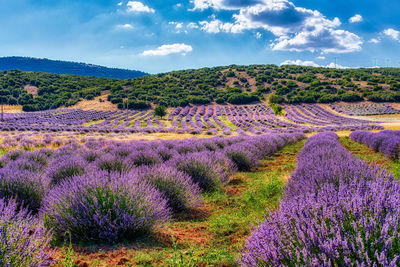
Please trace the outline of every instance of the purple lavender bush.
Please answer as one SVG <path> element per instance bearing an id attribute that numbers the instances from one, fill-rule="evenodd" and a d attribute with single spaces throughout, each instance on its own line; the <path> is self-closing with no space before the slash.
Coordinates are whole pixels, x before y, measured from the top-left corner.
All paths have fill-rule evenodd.
<path id="1" fill-rule="evenodd" d="M 217 152 L 209 152 L 206 151 L 202 152 L 189 153 L 175 158 L 171 160 L 170 164 L 186 174 L 189 175 L 193 182 L 199 186 L 204 191 L 211 191 L 216 190 L 228 181 L 230 176 L 236 171 L 236 168 L 232 161 L 222 154 Z"/>
<path id="2" fill-rule="evenodd" d="M 400 262 L 400 183 L 392 178 L 386 171 L 371 167 L 355 158 L 341 146 L 335 133 L 321 133 L 309 139 L 299 156 L 298 166 L 290 180 L 278 211 L 270 213 L 259 227 L 253 231 L 238 262 L 242 266 L 398 266 Z"/>
<path id="3" fill-rule="evenodd" d="M 92 163 L 98 159 L 103 155 L 103 152 L 94 149 L 92 150 L 83 151 L 81 154 L 81 157 L 88 163 Z"/>
<path id="4" fill-rule="evenodd" d="M 156 151 L 162 162 L 165 162 L 171 159 L 176 156 L 177 156 L 177 152 L 175 150 L 169 149 L 166 147 L 160 147 L 156 149 Z"/>
<path id="5" fill-rule="evenodd" d="M 399 158 L 400 154 L 400 131 L 388 130 L 383 130 L 383 131 L 376 133 L 369 132 L 365 131 L 356 131 L 350 134 L 350 138 L 354 141 L 367 145 L 369 148 L 374 150 L 374 151 L 383 153 L 387 158 L 395 159 Z"/>
<path id="6" fill-rule="evenodd" d="M 147 166 L 156 164 L 161 162 L 161 159 L 159 155 L 156 151 L 152 150 L 147 150 L 149 151 L 138 151 L 131 154 L 128 158 L 128 162 L 135 166 L 140 166 L 145 165 Z"/>
<path id="7" fill-rule="evenodd" d="M 201 203 L 200 187 L 193 183 L 190 177 L 184 173 L 164 164 L 150 167 L 147 166 L 138 168 L 133 170 L 133 173 L 151 185 L 163 194 L 163 195 L 168 201 L 168 206 L 175 212 L 181 212 L 198 207 Z"/>
<path id="8" fill-rule="evenodd" d="M 11 161 L 13 161 L 17 159 L 22 155 L 26 153 L 26 151 L 17 149 L 13 150 L 12 150 L 8 152 L 4 155 L 4 157 Z"/>
<path id="9" fill-rule="evenodd" d="M 141 181 L 135 177 L 128 174 L 113 175 L 111 180 L 109 173 L 96 171 L 64 181 L 52 189 L 43 201 L 41 213 L 46 227 L 53 230 L 56 241 L 63 241 L 68 232 L 74 242 L 96 242 L 113 243 L 124 240 L 131 240 L 150 231 L 152 227 L 169 219 L 170 211 L 167 205 L 167 201 L 160 192 L 147 183 Z"/>
<path id="10" fill-rule="evenodd" d="M 128 171 L 131 167 L 126 161 L 126 159 L 124 159 L 115 155 L 108 153 L 97 159 L 94 163 L 100 170 L 104 171 L 108 171 L 109 173 L 114 172 L 118 172 L 120 173 Z"/>
<path id="11" fill-rule="evenodd" d="M 37 161 L 28 159 L 24 156 L 22 156 L 20 157 L 14 161 L 10 162 L 6 167 L 12 168 L 16 170 L 26 170 L 32 172 L 37 172 L 35 173 L 41 172 L 44 168 L 45 166 L 41 163 Z"/>
<path id="12" fill-rule="evenodd" d="M 331 184 L 324 185 L 316 194 L 309 194 L 282 202 L 279 212 L 268 217 L 264 223 L 253 232 L 246 245 L 246 251 L 239 262 L 243 266 L 258 266 L 262 265 L 281 266 L 297 265 L 302 266 L 398 266 L 400 262 L 400 231 L 399 226 L 400 208 L 399 204 L 400 194 L 399 182 L 395 182 L 384 175 L 376 180 L 371 180 L 362 185 L 357 183 L 340 185 L 338 189 Z"/>
<path id="13" fill-rule="evenodd" d="M 30 214 L 26 209 L 20 209 L 15 201 L 0 199 L 0 266 L 47 266 L 53 263 L 50 257 L 51 257 L 52 252 L 49 248 L 49 243 L 51 239 L 51 236 L 49 232 L 44 230 L 43 226 L 39 223 L 37 219 Z"/>
<path id="14" fill-rule="evenodd" d="M 39 210 L 43 199 L 47 191 L 46 186 L 40 174 L 34 173 L 26 170 L 22 170 L 15 168 L 12 166 L 8 166 L 0 170 L 0 198 L 5 199 L 14 199 L 19 206 L 23 206 L 35 213 Z"/>
<path id="15" fill-rule="evenodd" d="M 75 176 L 84 174 L 85 170 L 85 162 L 81 157 L 61 156 L 60 157 L 53 159 L 50 163 L 45 175 L 51 185 L 55 185 L 59 183 L 64 180 L 71 178 Z"/>
<path id="16" fill-rule="evenodd" d="M 240 171 L 249 171 L 252 169 L 251 168 L 255 167 L 258 161 L 258 158 L 252 153 L 245 148 L 247 147 L 242 144 L 236 144 L 231 146 L 225 150 L 225 154 L 235 165 L 239 172 Z"/>
<path id="17" fill-rule="evenodd" d="M 324 184 L 329 183 L 338 186 L 344 183 L 369 180 L 379 177 L 381 170 L 376 167 L 370 167 L 367 163 L 357 159 L 341 145 L 336 134 L 332 132 L 324 132 L 312 137 L 307 140 L 303 149 L 298 156 L 297 167 L 295 171 L 291 176 L 290 181 L 285 191 L 286 197 L 296 196 L 318 191 Z"/>

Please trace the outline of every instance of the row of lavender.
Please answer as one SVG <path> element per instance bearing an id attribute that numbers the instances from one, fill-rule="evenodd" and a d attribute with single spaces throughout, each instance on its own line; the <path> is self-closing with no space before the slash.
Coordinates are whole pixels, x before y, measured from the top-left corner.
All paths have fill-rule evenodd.
<path id="1" fill-rule="evenodd" d="M 113 243 L 131 239 L 150 233 L 155 226 L 165 223 L 177 213 L 186 212 L 201 205 L 201 192 L 215 190 L 223 186 L 235 171 L 247 171 L 257 164 L 258 160 L 277 151 L 286 145 L 305 138 L 302 134 L 282 134 L 270 135 L 201 139 L 188 139 L 180 141 L 122 142 L 115 142 L 104 139 L 89 139 L 83 144 L 72 139 L 69 144 L 55 150 L 44 148 L 31 152 L 20 150 L 14 150 L 6 153 L 0 160 L 0 212 L 0 247 L 4 256 L 0 257 L 0 266 L 36 266 L 46 262 L 51 251 L 46 249 L 50 239 L 60 243 L 70 236 L 73 242 L 98 242 Z"/>
<path id="2" fill-rule="evenodd" d="M 330 107 L 335 111 L 349 115 L 358 116 L 374 115 L 393 114 L 399 114 L 400 110 L 398 110 L 387 104 L 381 103 L 361 103 L 357 104 L 341 104 L 343 105 L 335 104 L 331 104 Z"/>
<path id="3" fill-rule="evenodd" d="M 51 110 L 27 113 L 8 113 L 4 115 L 4 122 L 0 122 L 0 130 L 5 131 L 37 131 L 58 132 L 62 131 L 73 132 L 128 132 L 149 132 L 163 130 L 164 126 L 161 121 L 154 118 L 153 111 L 101 111 L 89 110 L 67 109 Z M 142 121 L 147 125 L 142 128 Z"/>
<path id="4" fill-rule="evenodd" d="M 194 106 L 178 107 L 168 115 L 168 120 L 171 125 L 167 126 L 165 121 L 155 118 L 152 111 L 94 111 L 72 110 L 55 110 L 30 113 L 6 114 L 4 123 L 0 123 L 0 131 L 35 131 L 58 132 L 99 133 L 142 133 L 169 132 L 199 134 L 203 133 L 214 135 L 221 133 L 225 135 L 231 135 L 235 130 L 239 135 L 248 132 L 253 134 L 272 133 L 302 132 L 373 129 L 380 129 L 381 127 L 369 121 L 347 118 L 333 114 L 317 105 L 285 106 L 287 120 L 279 119 L 268 106 L 261 104 L 244 106 L 222 105 Z"/>
<path id="5" fill-rule="evenodd" d="M 354 141 L 367 145 L 371 149 L 377 152 L 381 152 L 388 158 L 395 159 L 399 158 L 400 152 L 399 154 L 400 146 L 400 131 L 390 130 L 385 130 L 378 133 L 369 132 L 365 131 L 356 131 L 350 134 L 350 138 Z"/>
<path id="6" fill-rule="evenodd" d="M 336 134 L 332 132 L 325 132 L 309 138 L 298 157 L 298 165 L 291 177 L 278 211 L 267 216 L 265 222 L 255 229 L 248 241 L 239 261 L 241 266 L 400 266 L 400 183 L 384 170 L 366 163 L 357 159 L 341 145 Z"/>
<path id="7" fill-rule="evenodd" d="M 300 105 L 285 106 L 286 118 L 294 122 L 299 124 L 306 123 L 319 126 L 332 125 L 339 125 L 337 126 L 346 125 L 357 125 L 370 124 L 371 121 L 349 118 L 339 116 L 332 113 L 317 105 L 305 104 Z"/>
<path id="8" fill-rule="evenodd" d="M 261 104 L 260 105 L 238 106 L 215 106 L 215 115 L 213 115 L 213 107 L 209 105 L 208 111 L 202 106 L 196 116 L 197 107 L 192 107 L 178 108 L 170 114 L 169 118 L 174 126 L 178 126 L 180 121 L 182 127 L 182 131 L 191 131 L 190 126 L 197 131 L 201 131 L 201 128 L 207 126 L 201 121 L 201 117 L 204 113 L 204 120 L 208 126 L 215 128 L 219 126 L 225 131 L 229 133 L 234 129 L 226 127 L 219 119 L 219 116 L 224 116 L 235 126 L 237 133 L 242 134 L 246 131 L 254 134 L 269 133 L 302 132 L 327 131 L 370 129 L 381 129 L 382 127 L 374 124 L 374 122 L 363 120 L 342 117 L 329 112 L 318 105 L 309 105 L 287 106 L 285 108 L 288 121 L 278 118 L 268 106 Z M 210 116 L 216 122 L 216 126 L 210 120 Z M 195 121 L 191 120 L 195 114 Z"/>

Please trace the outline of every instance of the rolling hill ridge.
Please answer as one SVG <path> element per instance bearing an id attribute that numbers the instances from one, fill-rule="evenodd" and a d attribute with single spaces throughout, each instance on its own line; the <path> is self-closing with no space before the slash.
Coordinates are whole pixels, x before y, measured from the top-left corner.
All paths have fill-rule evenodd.
<path id="1" fill-rule="evenodd" d="M 88 76 L 110 78 L 124 79 L 135 78 L 147 75 L 147 73 L 135 70 L 120 69 L 116 68 L 111 68 L 90 64 L 73 62 L 56 60 L 44 59 L 25 57 L 0 57 L 0 70 L 12 70 L 16 69 L 24 71 L 41 72 L 57 74 L 64 74 L 84 76 Z"/>
<path id="2" fill-rule="evenodd" d="M 1 100 L 5 103 L 22 105 L 24 111 L 31 111 L 53 109 L 63 106 L 72 106 L 84 99 L 92 100 L 101 95 L 103 101 L 109 101 L 120 108 L 145 109 L 155 105 L 163 105 L 169 107 L 186 106 L 190 104 L 196 104 L 203 105 L 213 103 L 247 104 L 262 101 L 279 104 L 320 103 L 331 103 L 339 101 L 350 102 L 356 102 L 366 100 L 374 102 L 400 102 L 400 69 L 394 68 L 366 69 L 338 69 L 292 66 L 258 65 L 244 66 L 231 65 L 211 68 L 206 68 L 175 71 L 131 79 L 116 79 L 54 74 L 35 72 L 26 72 L 17 70 L 0 72 L 0 92 Z"/>

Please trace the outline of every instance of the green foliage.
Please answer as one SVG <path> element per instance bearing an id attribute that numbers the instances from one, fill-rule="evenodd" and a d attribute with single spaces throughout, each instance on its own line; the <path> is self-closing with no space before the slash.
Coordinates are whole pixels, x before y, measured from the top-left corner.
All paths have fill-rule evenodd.
<path id="1" fill-rule="evenodd" d="M 271 103 L 269 106 L 273 111 L 275 115 L 282 115 L 283 113 L 283 108 L 282 106 L 277 104 Z"/>
<path id="2" fill-rule="evenodd" d="M 128 100 L 129 108 L 149 108 L 151 104 L 168 107 L 185 106 L 189 104 L 205 105 L 214 102 L 221 104 L 228 102 L 234 104 L 245 104 L 259 100 L 267 93 L 271 93 L 270 102 L 279 104 L 284 103 L 328 103 L 336 101 L 345 101 L 349 102 L 360 101 L 364 98 L 375 102 L 390 101 L 400 101 L 400 69 L 391 68 L 371 69 L 337 69 L 296 66 L 286 66 L 262 65 L 240 66 L 233 65 L 225 67 L 204 68 L 195 70 L 185 70 L 146 76 L 134 79 L 127 79 L 123 80 L 42 73 L 22 72 L 17 70 L 0 72 L 0 103 L 18 104 L 22 105 L 24 111 L 32 111 L 50 109 L 73 105 L 84 99 L 90 100 L 102 94 L 109 94 L 107 100 L 115 104 L 120 108 L 125 108 Z M 37 87 L 37 95 L 29 93 L 25 89 L 27 85 Z M 246 73 L 256 80 L 254 85 L 242 73 Z M 369 86 L 361 85 L 361 81 L 367 82 Z M 230 87 L 233 81 L 236 84 L 234 88 Z"/>
<path id="3" fill-rule="evenodd" d="M 74 264 L 75 260 L 74 257 L 73 259 L 74 249 L 72 248 L 71 235 L 68 231 L 67 235 L 69 240 L 67 245 L 66 240 L 64 242 L 64 246 L 63 251 L 65 255 L 63 259 L 60 262 L 60 264 L 64 267 L 73 267 L 76 265 Z"/>
<path id="4" fill-rule="evenodd" d="M 166 114 L 167 116 L 167 113 L 166 108 L 162 105 L 158 105 L 160 106 L 155 107 L 154 111 L 154 115 L 159 117 L 161 118 L 165 116 Z"/>
<path id="5" fill-rule="evenodd" d="M 148 102 L 139 100 L 128 100 L 127 103 L 128 109 L 137 110 L 142 110 L 151 108 L 151 106 Z M 126 103 L 123 105 L 126 106 Z"/>
<path id="6" fill-rule="evenodd" d="M 211 99 L 205 96 L 190 96 L 186 98 L 188 103 L 201 105 L 205 104 L 209 104 L 211 101 Z"/>
<path id="7" fill-rule="evenodd" d="M 259 97 L 250 95 L 243 93 L 235 93 L 228 97 L 227 102 L 238 105 L 243 104 L 248 104 L 252 102 L 259 101 Z"/>
<path id="8" fill-rule="evenodd" d="M 279 96 L 274 94 L 270 96 L 269 99 L 270 103 L 279 104 L 284 102 L 285 101 L 283 97 L 281 96 Z"/>
<path id="9" fill-rule="evenodd" d="M 0 71 L 0 93 L 1 97 L 0 102 L 12 104 L 18 104 L 22 105 L 24 111 L 33 111 L 51 109 L 57 108 L 61 106 L 71 106 L 83 99 L 92 99 L 96 96 L 100 95 L 102 90 L 105 90 L 105 85 L 119 80 L 111 79 L 65 75 L 60 75 L 45 73 L 23 72 L 16 70 L 12 71 Z M 37 97 L 27 92 L 25 88 L 28 85 L 37 87 Z"/>
<path id="10" fill-rule="evenodd" d="M 361 101 L 363 100 L 361 96 L 355 93 L 352 93 L 348 92 L 342 95 L 341 96 L 341 100 L 347 102 L 354 102 Z"/>

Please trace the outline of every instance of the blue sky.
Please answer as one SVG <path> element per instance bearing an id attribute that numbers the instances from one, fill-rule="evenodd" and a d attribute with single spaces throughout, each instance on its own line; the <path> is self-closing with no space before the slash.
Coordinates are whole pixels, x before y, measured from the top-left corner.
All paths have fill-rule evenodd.
<path id="1" fill-rule="evenodd" d="M 164 72 L 172 70 L 235 64 L 298 64 L 320 66 L 331 66 L 336 57 L 338 66 L 353 67 L 370 67 L 374 65 L 400 67 L 400 3 L 396 0 L 333 0 L 189 0 L 139 0 L 135 1 L 117 0 L 56 0 L 0 0 L 0 56 L 28 56 L 84 62 L 108 66 L 142 70 L 152 73 Z"/>

